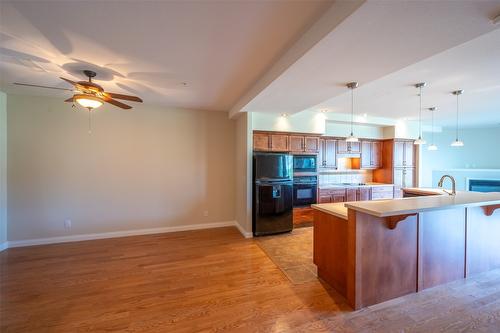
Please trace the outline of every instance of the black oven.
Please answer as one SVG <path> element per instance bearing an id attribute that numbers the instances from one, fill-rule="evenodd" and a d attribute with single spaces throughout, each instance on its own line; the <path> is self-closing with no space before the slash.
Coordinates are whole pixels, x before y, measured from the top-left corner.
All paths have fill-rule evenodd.
<path id="1" fill-rule="evenodd" d="M 317 176 L 300 176 L 294 177 L 293 184 L 293 206 L 308 206 L 317 202 Z"/>
<path id="2" fill-rule="evenodd" d="M 317 156 L 315 155 L 294 155 L 293 158 L 293 169 L 294 173 L 313 172 L 313 173 L 317 172 Z"/>

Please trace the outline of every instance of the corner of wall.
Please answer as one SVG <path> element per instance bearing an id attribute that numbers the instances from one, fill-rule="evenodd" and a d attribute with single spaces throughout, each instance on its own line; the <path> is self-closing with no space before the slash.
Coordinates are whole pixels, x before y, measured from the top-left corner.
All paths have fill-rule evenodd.
<path id="1" fill-rule="evenodd" d="M 8 245 L 7 240 L 7 96 L 4 92 L 0 91 L 0 252 L 6 249 Z"/>

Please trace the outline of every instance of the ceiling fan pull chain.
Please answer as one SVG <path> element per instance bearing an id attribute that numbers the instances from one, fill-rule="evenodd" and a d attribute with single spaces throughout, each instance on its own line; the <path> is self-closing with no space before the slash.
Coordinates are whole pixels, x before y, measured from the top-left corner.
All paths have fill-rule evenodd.
<path id="1" fill-rule="evenodd" d="M 88 126 L 88 134 L 90 135 L 92 134 L 91 119 L 92 110 L 93 109 L 89 108 Z"/>

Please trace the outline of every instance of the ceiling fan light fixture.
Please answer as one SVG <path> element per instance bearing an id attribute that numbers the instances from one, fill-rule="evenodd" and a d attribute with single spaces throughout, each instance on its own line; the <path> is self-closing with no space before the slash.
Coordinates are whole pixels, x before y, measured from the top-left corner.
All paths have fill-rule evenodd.
<path id="1" fill-rule="evenodd" d="M 353 133 L 351 133 L 350 136 L 347 137 L 345 141 L 348 142 L 358 142 L 359 140 L 358 138 L 353 135 Z"/>
<path id="2" fill-rule="evenodd" d="M 100 107 L 103 103 L 101 99 L 95 96 L 84 94 L 76 94 L 73 99 L 80 105 L 83 107 L 90 109 L 94 109 Z"/>

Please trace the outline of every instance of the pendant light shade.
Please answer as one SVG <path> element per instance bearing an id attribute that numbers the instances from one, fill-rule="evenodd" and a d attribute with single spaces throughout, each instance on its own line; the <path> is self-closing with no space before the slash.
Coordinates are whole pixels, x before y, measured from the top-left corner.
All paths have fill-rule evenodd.
<path id="1" fill-rule="evenodd" d="M 437 145 L 435 145 L 434 140 L 434 112 L 438 109 L 435 107 L 430 107 L 429 110 L 430 111 L 432 112 L 432 116 L 431 135 L 431 145 L 428 146 L 428 150 L 431 151 L 437 151 L 438 149 Z"/>
<path id="2" fill-rule="evenodd" d="M 456 97 L 457 101 L 456 102 L 456 137 L 454 141 L 451 144 L 452 147 L 460 147 L 464 146 L 464 144 L 459 138 L 459 97 L 463 92 L 463 90 L 457 90 L 452 92 Z"/>
<path id="3" fill-rule="evenodd" d="M 419 135 L 418 139 L 414 141 L 414 144 L 417 145 L 422 145 L 426 144 L 426 142 L 423 138 L 422 140 L 422 89 L 426 84 L 425 82 L 421 82 L 416 84 L 415 87 L 419 89 L 419 102 L 420 100 L 419 107 Z"/>
<path id="4" fill-rule="evenodd" d="M 350 90 L 351 88 L 351 130 L 350 134 L 346 139 L 347 142 L 358 142 L 358 139 L 355 135 L 354 137 L 353 128 L 353 124 L 354 104 L 354 92 L 353 94 L 354 89 L 358 87 L 358 83 L 356 82 L 351 82 L 347 84 L 347 86 Z"/>

